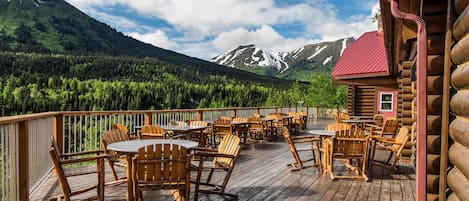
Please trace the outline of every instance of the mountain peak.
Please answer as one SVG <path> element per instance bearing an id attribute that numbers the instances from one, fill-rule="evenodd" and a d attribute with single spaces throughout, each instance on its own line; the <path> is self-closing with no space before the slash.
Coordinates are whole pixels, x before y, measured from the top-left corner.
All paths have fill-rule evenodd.
<path id="1" fill-rule="evenodd" d="M 338 59 L 346 47 L 354 41 L 354 39 L 350 37 L 328 42 L 321 42 L 313 44 L 308 44 L 290 51 L 275 51 L 262 49 L 253 44 L 249 45 L 240 45 L 235 49 L 227 53 L 221 54 L 211 59 L 212 62 L 231 67 L 238 68 L 266 75 L 272 75 L 283 78 L 296 79 L 296 75 L 301 71 L 302 76 L 316 70 L 330 72 L 333 68 Z"/>

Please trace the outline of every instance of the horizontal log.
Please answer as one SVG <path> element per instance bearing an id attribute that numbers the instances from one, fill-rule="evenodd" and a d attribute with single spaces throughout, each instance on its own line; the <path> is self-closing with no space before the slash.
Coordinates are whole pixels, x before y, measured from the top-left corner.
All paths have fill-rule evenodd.
<path id="1" fill-rule="evenodd" d="M 466 178 L 469 178 L 469 148 L 466 147 L 461 144 L 457 143 L 455 143 L 450 147 L 448 155 L 450 160 L 452 164 L 456 166 Z"/>
<path id="2" fill-rule="evenodd" d="M 405 110 L 411 110 L 412 106 L 412 102 L 410 101 L 404 101 L 402 104 L 402 108 Z"/>
<path id="3" fill-rule="evenodd" d="M 457 14 L 461 14 L 466 8 L 469 3 L 469 0 L 455 0 L 454 3 L 454 9 Z"/>
<path id="4" fill-rule="evenodd" d="M 404 110 L 401 112 L 402 116 L 403 117 L 412 117 L 412 111 L 410 110 Z"/>
<path id="5" fill-rule="evenodd" d="M 454 64 L 459 65 L 469 61 L 469 35 L 467 35 L 464 37 L 456 43 L 453 47 L 451 51 L 451 60 L 452 60 Z"/>
<path id="6" fill-rule="evenodd" d="M 465 117 L 469 117 L 469 91 L 459 91 L 451 98 L 450 103 L 450 105 L 451 111 L 455 113 L 456 115 Z"/>
<path id="7" fill-rule="evenodd" d="M 427 193 L 438 193 L 439 187 L 439 175 L 433 174 L 427 174 Z"/>
<path id="8" fill-rule="evenodd" d="M 452 121 L 449 128 L 449 132 L 451 137 L 454 141 L 463 145 L 466 147 L 469 147 L 469 120 L 461 118 L 456 118 L 456 119 Z"/>
<path id="9" fill-rule="evenodd" d="M 469 89 L 469 79 L 467 79 L 469 76 L 469 63 L 466 63 L 459 66 L 453 71 L 451 75 L 451 79 L 453 86 L 457 88 L 458 89 Z"/>
<path id="10" fill-rule="evenodd" d="M 469 9 L 465 9 L 463 12 L 457 19 L 454 23 L 453 26 L 453 36 L 457 41 L 464 37 L 469 31 Z"/>
<path id="11" fill-rule="evenodd" d="M 447 176 L 447 182 L 449 187 L 456 193 L 457 197 L 461 200 L 469 200 L 469 181 L 461 172 L 457 167 L 453 167 L 449 172 Z"/>
<path id="12" fill-rule="evenodd" d="M 427 60 L 427 74 L 430 75 L 439 75 L 443 73 L 444 67 L 444 56 L 442 55 L 428 55 Z"/>
<path id="13" fill-rule="evenodd" d="M 427 174 L 439 174 L 440 168 L 440 155 L 432 154 L 428 154 L 427 157 Z"/>
<path id="14" fill-rule="evenodd" d="M 411 86 L 411 78 L 402 78 L 401 81 L 400 81 L 403 86 Z"/>
<path id="15" fill-rule="evenodd" d="M 412 156 L 414 151 L 413 150 L 413 149 L 408 148 L 404 148 L 401 153 L 402 156 L 406 157 L 410 157 Z"/>
<path id="16" fill-rule="evenodd" d="M 438 95 L 438 94 L 442 94 L 443 88 L 443 77 L 441 76 L 428 76 L 427 79 L 427 94 Z"/>
<path id="17" fill-rule="evenodd" d="M 441 132 L 441 116 L 437 115 L 427 115 L 427 132 L 432 133 L 437 133 Z"/>
<path id="18" fill-rule="evenodd" d="M 454 192 L 452 192 L 447 199 L 447 201 L 461 201 Z"/>
<path id="19" fill-rule="evenodd" d="M 441 114 L 442 110 L 442 96 L 440 95 L 428 95 L 427 98 L 427 114 L 430 115 L 437 115 Z"/>
<path id="20" fill-rule="evenodd" d="M 400 66 L 402 67 L 402 70 L 411 70 L 413 63 L 412 61 L 403 61 Z"/>
<path id="21" fill-rule="evenodd" d="M 429 55 L 433 55 L 442 54 L 444 53 L 445 41 L 445 35 L 443 34 L 439 34 L 435 35 L 430 35 L 428 36 L 427 45 L 427 50 Z"/>
<path id="22" fill-rule="evenodd" d="M 412 94 L 412 87 L 410 86 L 402 86 L 401 92 L 404 93 L 408 94 Z"/>
<path id="23" fill-rule="evenodd" d="M 410 70 L 404 70 L 400 72 L 402 73 L 401 74 L 403 78 L 410 78 L 412 73 Z"/>
<path id="24" fill-rule="evenodd" d="M 410 102 L 412 102 L 413 98 L 414 100 L 414 95 L 410 94 L 402 94 L 402 97 L 403 101 Z"/>
<path id="25" fill-rule="evenodd" d="M 427 154 L 439 154 L 441 149 L 441 140 L 440 136 L 436 135 L 427 135 Z"/>
<path id="26" fill-rule="evenodd" d="M 415 119 L 409 118 L 401 118 L 401 120 L 404 126 L 405 125 L 412 125 L 413 122 L 415 122 Z"/>

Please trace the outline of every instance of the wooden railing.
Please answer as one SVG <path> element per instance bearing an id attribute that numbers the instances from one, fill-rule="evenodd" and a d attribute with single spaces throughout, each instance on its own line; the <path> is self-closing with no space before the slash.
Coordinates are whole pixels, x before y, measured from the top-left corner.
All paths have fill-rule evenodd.
<path id="1" fill-rule="evenodd" d="M 129 126 L 130 131 L 135 131 L 136 126 L 155 124 L 165 125 L 172 120 L 182 121 L 189 120 L 213 120 L 220 116 L 234 116 L 247 117 L 255 113 L 266 115 L 274 112 L 303 111 L 307 112 L 309 118 L 330 118 L 335 111 L 331 108 L 305 107 L 298 108 L 286 107 L 253 107 L 249 108 L 196 109 L 178 110 L 151 110 L 129 111 L 84 111 L 50 112 L 28 115 L 23 115 L 0 118 L 0 196 L 0 200 L 29 200 L 29 194 L 42 180 L 51 171 L 53 166 L 48 152 L 52 135 L 57 142 L 62 153 L 70 153 L 82 151 L 101 149 L 101 134 L 110 129 L 112 124 L 119 123 Z"/>

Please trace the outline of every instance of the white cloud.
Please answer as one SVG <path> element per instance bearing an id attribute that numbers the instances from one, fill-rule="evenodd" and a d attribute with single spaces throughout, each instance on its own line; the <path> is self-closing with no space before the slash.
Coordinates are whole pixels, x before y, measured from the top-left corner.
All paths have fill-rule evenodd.
<path id="1" fill-rule="evenodd" d="M 291 50 L 310 43 L 316 42 L 310 39 L 300 38 L 286 38 L 281 35 L 270 26 L 266 25 L 262 25 L 261 27 L 255 30 L 251 31 L 243 28 L 239 28 L 226 32 L 222 33 L 217 37 L 213 40 L 213 44 L 216 48 L 222 52 L 226 52 L 232 50 L 240 45 L 244 45 L 255 44 L 260 47 L 272 50 L 280 51 L 284 51 Z"/>
<path id="2" fill-rule="evenodd" d="M 176 42 L 170 40 L 164 32 L 160 30 L 156 30 L 151 32 L 143 34 L 135 32 L 127 33 L 127 35 L 139 40 L 153 45 L 156 46 L 167 49 L 177 49 L 178 47 Z"/>
<path id="3" fill-rule="evenodd" d="M 352 36 L 356 38 L 366 31 L 376 30 L 376 25 L 371 20 L 372 11 L 367 15 L 362 15 L 349 16 L 345 19 L 339 19 L 336 14 L 341 11 L 327 0 L 305 0 L 295 4 L 291 4 L 287 1 L 279 3 L 273 0 L 143 0 L 65 0 L 82 10 L 120 30 L 138 39 L 160 47 L 167 48 L 193 56 L 207 59 L 217 54 L 226 52 L 240 45 L 255 44 L 261 47 L 277 51 L 294 49 L 303 45 L 321 40 L 329 41 Z M 155 19 L 162 20 L 171 27 L 154 27 L 149 23 L 144 26 L 121 16 L 113 16 L 105 9 L 98 12 L 96 8 L 112 8 L 116 6 L 127 9 L 128 12 L 133 12 L 148 20 Z M 280 30 L 274 30 L 274 26 L 294 24 L 305 27 L 294 37 L 289 37 L 281 34 Z M 372 10 L 379 8 L 378 0 L 353 0 L 353 6 L 362 11 L 365 9 Z M 168 38 L 168 35 L 175 36 L 168 31 L 176 32 L 177 37 Z"/>

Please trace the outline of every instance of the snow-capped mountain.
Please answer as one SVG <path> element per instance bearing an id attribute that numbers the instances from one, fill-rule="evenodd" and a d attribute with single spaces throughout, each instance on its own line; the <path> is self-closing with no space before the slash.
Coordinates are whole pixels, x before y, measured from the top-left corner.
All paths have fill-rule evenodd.
<path id="1" fill-rule="evenodd" d="M 227 53 L 219 55 L 211 59 L 212 62 L 231 67 L 238 68 L 266 75 L 273 75 L 279 77 L 295 79 L 301 78 L 303 76 L 297 76 L 305 73 L 318 70 L 323 71 L 330 72 L 333 68 L 338 59 L 346 47 L 355 40 L 352 38 L 347 38 L 329 42 L 324 42 L 306 45 L 295 50 L 283 52 L 267 50 L 260 48 L 255 45 L 251 45 L 241 46 Z"/>

